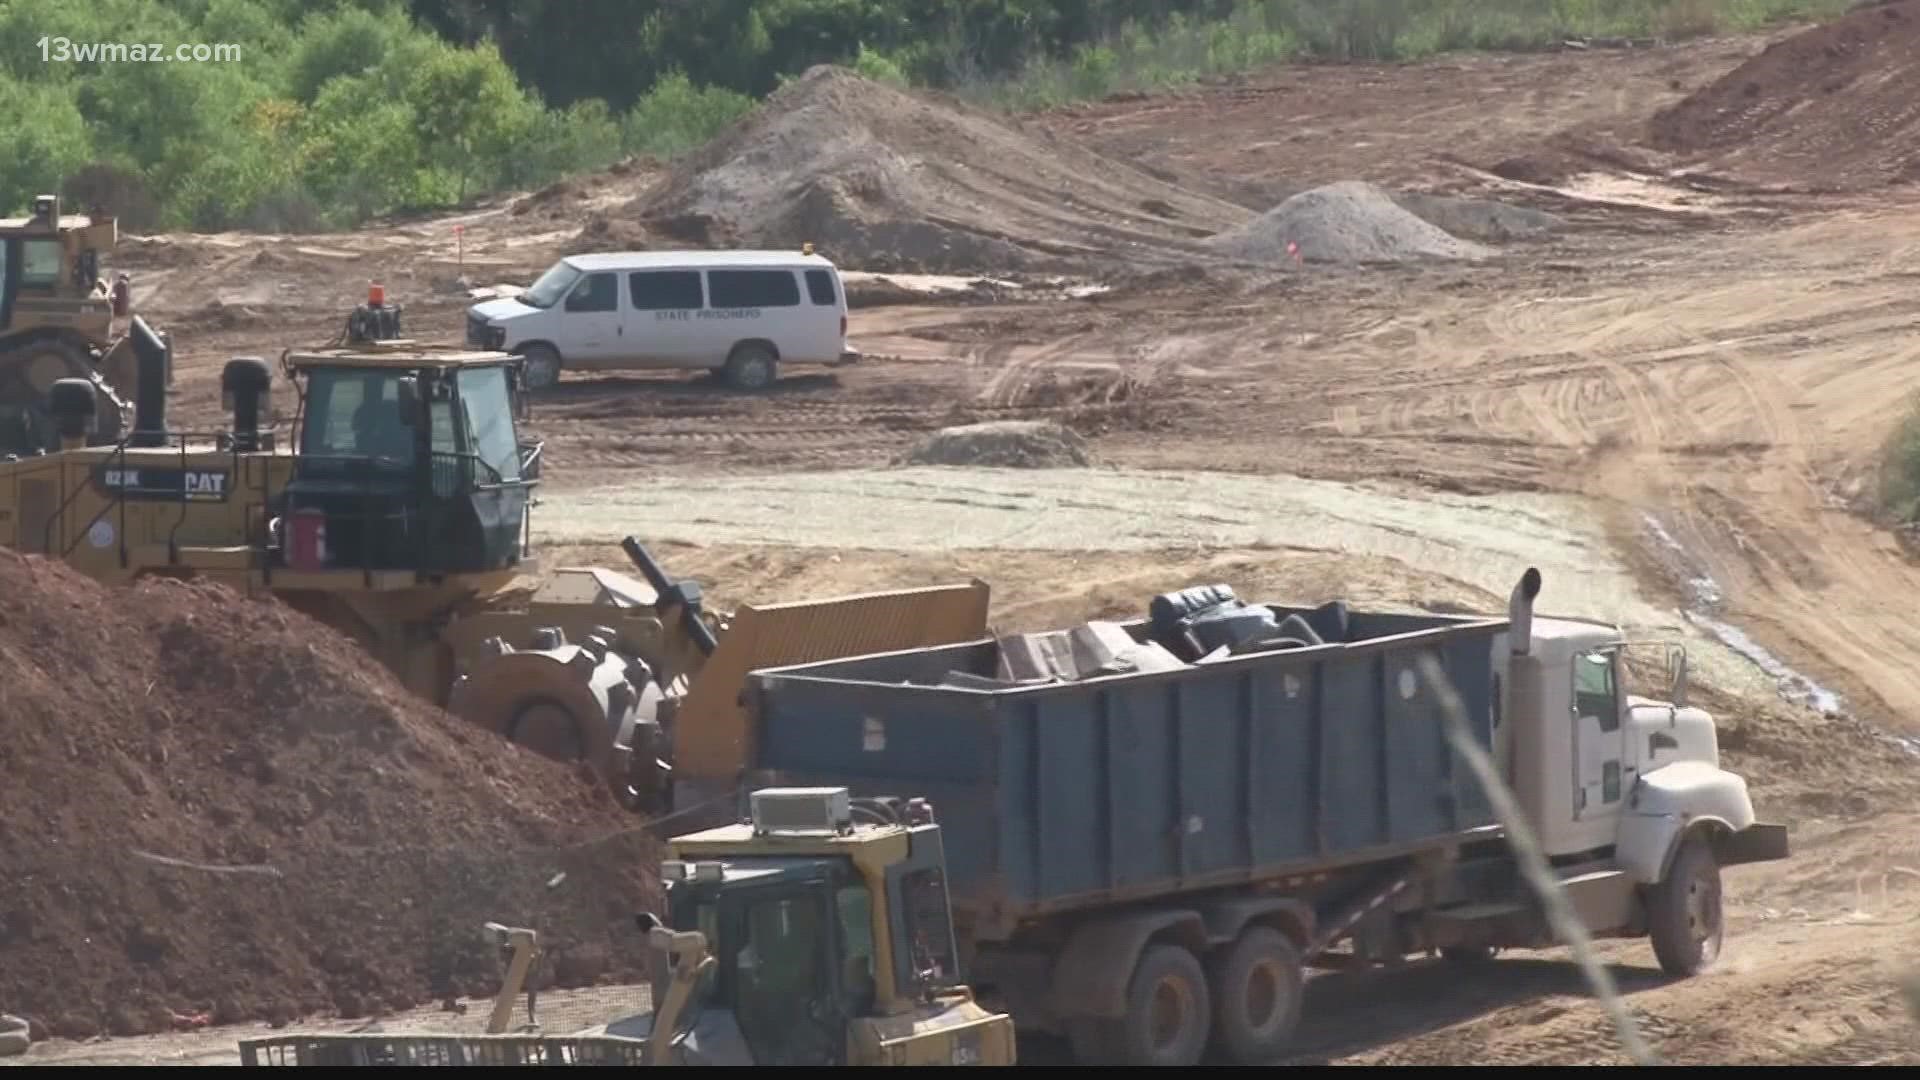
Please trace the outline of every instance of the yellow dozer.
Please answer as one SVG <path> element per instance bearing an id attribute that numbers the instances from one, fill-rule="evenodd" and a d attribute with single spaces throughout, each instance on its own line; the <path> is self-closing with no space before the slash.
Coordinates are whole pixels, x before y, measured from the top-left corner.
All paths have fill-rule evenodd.
<path id="1" fill-rule="evenodd" d="M 747 672 L 757 668 L 972 639 L 985 633 L 987 589 L 979 582 L 712 613 L 704 609 L 697 585 L 669 580 L 635 539 L 626 548 L 650 583 L 607 569 L 573 568 L 542 579 L 530 543 L 532 495 L 541 473 L 541 445 L 520 438 L 517 356 L 423 345 L 398 337 L 368 337 L 351 327 L 397 329 L 397 310 L 372 319 L 362 308 L 333 347 L 283 353 L 280 366 L 300 392 L 291 440 L 266 427 L 275 373 L 262 358 L 228 361 L 221 384 L 231 420 L 225 431 L 172 431 L 166 420 L 167 344 L 136 315 L 128 332 L 137 361 L 133 430 L 113 445 L 88 445 L 103 403 L 95 380 L 70 376 L 49 387 L 50 442 L 0 461 L 0 544 L 57 557 L 95 578 L 119 583 L 150 575 L 206 578 L 250 594 L 266 592 L 355 638 L 417 694 L 482 727 L 550 756 L 587 762 L 634 810 L 658 812 L 674 804 L 680 756 L 694 765 L 684 779 L 725 792 L 738 780 L 749 750 L 737 694 Z"/>
<path id="2" fill-rule="evenodd" d="M 521 937 L 486 1033 L 292 1033 L 239 1040 L 242 1065 L 524 1065 L 897 1066 L 1017 1064 L 1012 1018 L 979 1005 L 963 976 L 950 909 L 941 829 L 926 801 L 853 799 L 843 788 L 768 788 L 752 792 L 747 820 L 675 837 L 661 870 L 668 894 L 667 918 L 641 912 L 637 921 L 650 938 L 651 1009 L 570 1032 L 504 1032 L 533 932 L 490 926 L 498 934 Z"/>
<path id="3" fill-rule="evenodd" d="M 54 381 L 73 377 L 91 382 L 99 402 L 85 440 L 94 445 L 115 443 L 127 423 L 136 363 L 129 336 L 113 337 L 114 319 L 131 313 L 131 286 L 124 274 L 109 285 L 101 269 L 101 257 L 118 243 L 117 220 L 110 216 L 63 215 L 57 196 L 36 196 L 29 216 L 0 220 L 0 454 L 30 451 L 51 439 L 51 419 L 46 406 Z"/>

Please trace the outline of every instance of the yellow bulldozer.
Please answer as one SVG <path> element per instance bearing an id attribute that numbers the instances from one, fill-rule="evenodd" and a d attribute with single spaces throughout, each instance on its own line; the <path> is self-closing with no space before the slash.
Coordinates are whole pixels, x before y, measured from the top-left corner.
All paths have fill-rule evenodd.
<path id="1" fill-rule="evenodd" d="M 979 1005 L 962 976 L 947 889 L 942 830 L 926 800 L 855 799 L 842 788 L 767 788 L 752 792 L 748 819 L 672 838 L 661 869 L 668 896 L 667 917 L 639 913 L 651 960 L 651 1008 L 569 1033 L 505 1032 L 511 1006 L 527 970 L 533 933 L 489 924 L 488 931 L 518 940 L 485 1034 L 419 1032 L 291 1033 L 239 1040 L 242 1065 L 508 1065 L 621 1064 L 845 1066 L 1014 1065 L 1018 1054 L 1012 1018 Z"/>
<path id="2" fill-rule="evenodd" d="M 17 453 L 45 445 L 52 435 L 47 401 L 54 381 L 73 377 L 91 382 L 99 402 L 85 440 L 94 446 L 116 442 L 128 419 L 135 365 L 130 336 L 112 337 L 115 318 L 132 313 L 131 283 L 124 274 L 109 285 L 101 266 L 101 257 L 118 243 L 117 219 L 106 215 L 64 215 L 56 195 L 36 196 L 28 217 L 0 219 L 0 454 Z"/>
<path id="3" fill-rule="evenodd" d="M 132 429 L 111 444 L 96 444 L 104 393 L 94 377 L 64 376 L 47 387 L 48 442 L 0 460 L 0 544 L 60 559 L 109 583 L 156 575 L 212 579 L 246 594 L 268 593 L 357 639 L 415 694 L 499 735 L 553 757 L 586 762 L 636 811 L 661 813 L 687 791 L 731 793 L 750 751 L 748 725 L 736 698 L 746 674 L 756 668 L 972 639 L 985 632 L 986 585 L 969 583 L 710 612 L 696 583 L 671 581 L 633 537 L 625 547 L 647 581 L 605 568 L 564 568 L 544 579 L 531 542 L 533 493 L 541 478 L 542 444 L 523 440 L 515 420 L 526 413 L 515 355 L 424 345 L 399 336 L 398 312 L 375 294 L 328 347 L 284 352 L 279 367 L 299 393 L 289 440 L 271 426 L 274 367 L 254 356 L 229 360 L 220 379 L 230 423 L 214 432 L 175 431 L 165 416 L 172 349 L 140 316 L 130 320 L 135 396 Z"/>

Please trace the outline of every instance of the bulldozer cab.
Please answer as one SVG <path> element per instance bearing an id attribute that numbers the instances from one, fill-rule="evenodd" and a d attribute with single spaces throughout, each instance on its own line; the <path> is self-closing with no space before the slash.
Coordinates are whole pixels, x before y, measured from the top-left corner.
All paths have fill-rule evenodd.
<path id="1" fill-rule="evenodd" d="M 111 361 L 95 360 L 94 351 L 112 352 L 110 339 L 115 312 L 130 303 L 127 293 L 111 291 L 101 275 L 100 257 L 118 241 L 115 218 L 62 215 L 58 198 L 41 194 L 24 217 L 0 219 L 0 451 L 19 455 L 46 451 L 53 432 L 43 402 L 55 380 L 77 377 L 92 379 L 113 407 L 101 409 L 93 443 L 109 442 L 119 434 L 124 403 L 114 395 L 131 392 L 131 355 L 123 349 Z"/>
<path id="2" fill-rule="evenodd" d="M 753 793 L 750 821 L 675 838 L 670 845 L 677 857 L 661 864 L 672 928 L 702 934 L 716 963 L 699 985 L 683 1050 L 713 1064 L 808 1065 L 1012 1064 L 1014 1050 L 1011 1021 L 977 1006 L 961 979 L 937 826 L 923 803 L 891 808 L 849 798 L 845 788 L 761 790 Z"/>
<path id="3" fill-rule="evenodd" d="M 38 196 L 27 217 L 0 219 L 0 331 L 11 333 L 41 328 L 73 328 L 92 340 L 104 341 L 110 328 L 112 309 L 107 287 L 100 274 L 100 253 L 117 243 L 116 219 L 62 214 L 56 196 Z"/>
<path id="4" fill-rule="evenodd" d="M 302 384 L 295 463 L 283 495 L 284 559 L 294 569 L 412 570 L 430 574 L 478 573 L 516 567 L 527 554 L 530 495 L 539 475 L 539 445 L 522 443 L 515 424 L 516 359 L 504 354 L 426 348 L 405 342 L 380 342 L 288 356 L 288 368 Z"/>

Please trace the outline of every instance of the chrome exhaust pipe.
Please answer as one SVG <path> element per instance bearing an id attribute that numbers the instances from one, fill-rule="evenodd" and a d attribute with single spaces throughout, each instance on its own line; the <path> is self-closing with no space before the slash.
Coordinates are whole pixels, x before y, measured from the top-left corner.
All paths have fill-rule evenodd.
<path id="1" fill-rule="evenodd" d="M 1537 568 L 1529 567 L 1524 573 L 1510 597 L 1509 611 L 1511 651 L 1513 655 L 1528 655 L 1531 650 L 1531 623 L 1533 612 L 1533 603 L 1540 591 L 1542 583 L 1541 575 Z"/>

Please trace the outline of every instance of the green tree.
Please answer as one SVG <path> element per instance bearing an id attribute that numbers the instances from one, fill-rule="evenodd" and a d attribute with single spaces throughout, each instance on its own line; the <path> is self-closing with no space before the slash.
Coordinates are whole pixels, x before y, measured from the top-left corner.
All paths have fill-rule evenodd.
<path id="1" fill-rule="evenodd" d="M 86 162 L 91 152 L 86 123 L 70 92 L 65 86 L 47 84 L 29 85 L 0 74 L 0 114 L 10 118 L 9 145 L 0 162 L 0 217 L 24 212 L 27 201 L 35 194 L 56 192 L 64 175 Z"/>
<path id="2" fill-rule="evenodd" d="M 471 180 L 495 177 L 516 143 L 538 120 L 538 111 L 522 91 L 496 48 L 489 43 L 467 50 L 443 46 L 435 49 L 414 72 L 405 96 L 414 111 L 425 159 L 456 178 L 457 199 L 464 201 Z"/>

